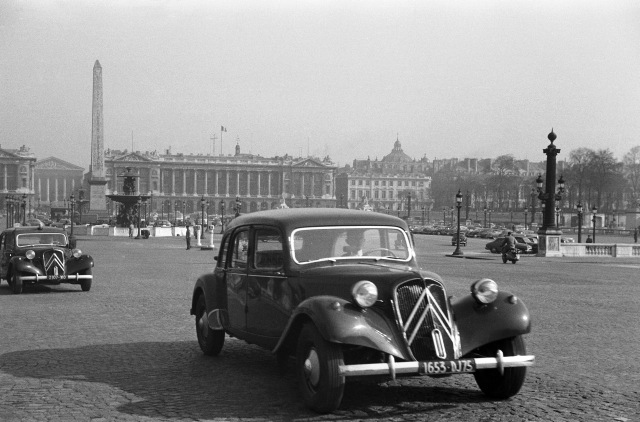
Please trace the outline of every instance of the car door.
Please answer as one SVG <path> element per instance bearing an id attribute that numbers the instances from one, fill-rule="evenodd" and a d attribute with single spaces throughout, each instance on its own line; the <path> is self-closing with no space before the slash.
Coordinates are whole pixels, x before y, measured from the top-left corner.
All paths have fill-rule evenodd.
<path id="1" fill-rule="evenodd" d="M 230 328 L 235 330 L 246 331 L 246 314 L 247 282 L 249 247 L 249 227 L 242 227 L 233 232 L 230 243 L 229 254 L 227 258 L 226 279 L 227 300 L 229 323 Z"/>
<path id="2" fill-rule="evenodd" d="M 248 279 L 247 300 L 247 331 L 262 338 L 261 343 L 267 346 L 275 344 L 283 331 L 291 314 L 293 305 L 292 292 L 284 272 L 285 254 L 283 236 L 277 227 L 255 227 L 252 233 L 252 244 Z"/>

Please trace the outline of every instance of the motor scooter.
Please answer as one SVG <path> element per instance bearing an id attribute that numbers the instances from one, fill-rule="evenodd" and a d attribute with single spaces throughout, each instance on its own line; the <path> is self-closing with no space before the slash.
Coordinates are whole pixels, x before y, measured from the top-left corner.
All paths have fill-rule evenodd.
<path id="1" fill-rule="evenodd" d="M 508 263 L 506 262 L 511 261 L 514 265 L 520 259 L 519 254 L 519 250 L 516 248 L 504 248 L 502 251 L 502 259 L 503 263 Z"/>

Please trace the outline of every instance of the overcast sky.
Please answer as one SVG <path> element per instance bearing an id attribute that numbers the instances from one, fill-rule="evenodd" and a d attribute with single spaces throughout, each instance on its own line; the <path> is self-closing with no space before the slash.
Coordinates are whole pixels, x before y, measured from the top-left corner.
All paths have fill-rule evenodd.
<path id="1" fill-rule="evenodd" d="M 548 134 L 553 126 L 563 160 L 575 148 L 610 149 L 618 159 L 640 142 L 640 1 L 449 1 L 176 1 L 0 0 L 0 144 L 2 148 L 30 147 L 39 159 L 53 155 L 89 169 L 93 67 L 97 59 L 103 67 L 105 148 L 211 154 L 215 134 L 215 155 L 220 153 L 220 126 L 227 127 L 222 139 L 222 153 L 231 154 L 238 140 L 243 152 L 263 155 L 328 155 L 341 166 L 363 158 L 380 159 L 391 151 L 397 136 L 406 154 L 416 158 L 487 158 L 505 154 L 542 162 Z"/>

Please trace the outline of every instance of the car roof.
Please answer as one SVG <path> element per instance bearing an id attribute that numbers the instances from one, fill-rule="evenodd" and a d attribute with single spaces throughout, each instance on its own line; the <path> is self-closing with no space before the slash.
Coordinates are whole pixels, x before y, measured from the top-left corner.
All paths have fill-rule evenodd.
<path id="1" fill-rule="evenodd" d="M 51 233 L 66 234 L 66 231 L 64 229 L 52 227 L 46 227 L 40 228 L 36 226 L 22 226 L 20 227 L 14 227 L 7 229 L 3 230 L 2 234 L 6 234 L 15 233 L 15 234 L 32 233 L 36 232 L 39 233 Z"/>
<path id="2" fill-rule="evenodd" d="M 303 227 L 334 226 L 338 225 L 365 226 L 396 226 L 408 231 L 408 226 L 405 221 L 397 217 L 370 211 L 353 210 L 334 208 L 291 208 L 260 211 L 242 215 L 232 220 L 226 228 L 229 230 L 241 225 L 252 224 L 276 225 L 286 232 Z"/>

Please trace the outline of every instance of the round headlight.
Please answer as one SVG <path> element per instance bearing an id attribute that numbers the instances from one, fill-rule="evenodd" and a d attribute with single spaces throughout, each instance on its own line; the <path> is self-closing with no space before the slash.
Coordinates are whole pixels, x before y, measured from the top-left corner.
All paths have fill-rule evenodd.
<path id="1" fill-rule="evenodd" d="M 73 249 L 72 254 L 74 258 L 80 258 L 82 255 L 82 251 L 79 249 Z"/>
<path id="2" fill-rule="evenodd" d="M 491 303 L 497 299 L 498 293 L 498 287 L 496 282 L 490 279 L 482 279 L 475 282 L 471 285 L 471 293 L 474 298 L 478 303 L 483 304 L 487 304 Z"/>
<path id="3" fill-rule="evenodd" d="M 27 250 L 25 254 L 26 258 L 30 260 L 34 259 L 35 256 L 35 252 L 32 250 Z"/>
<path id="4" fill-rule="evenodd" d="M 360 307 L 365 308 L 373 306 L 377 300 L 378 296 L 378 291 L 376 285 L 369 281 L 363 280 L 358 282 L 353 286 L 352 291 L 352 295 L 355 301 Z"/>

